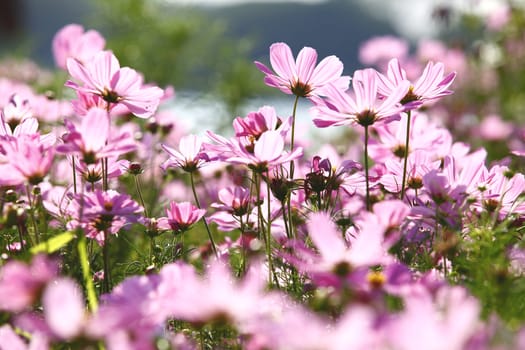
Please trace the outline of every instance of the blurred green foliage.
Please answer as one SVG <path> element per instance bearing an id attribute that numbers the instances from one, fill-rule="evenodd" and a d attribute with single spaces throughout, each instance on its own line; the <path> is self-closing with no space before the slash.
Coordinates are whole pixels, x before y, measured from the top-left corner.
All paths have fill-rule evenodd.
<path id="1" fill-rule="evenodd" d="M 261 75 L 248 57 L 253 44 L 249 38 L 235 40 L 226 36 L 227 23 L 210 17 L 205 11 L 194 8 L 165 3 L 160 1 L 144 0 L 95 0 L 96 14 L 91 20 L 96 28 L 100 30 L 107 40 L 107 48 L 111 49 L 119 59 L 122 66 L 130 66 L 144 74 L 147 82 L 153 82 L 162 86 L 172 85 L 177 89 L 195 91 L 213 95 L 224 101 L 228 112 L 233 116 L 247 99 L 258 95 L 265 90 Z"/>

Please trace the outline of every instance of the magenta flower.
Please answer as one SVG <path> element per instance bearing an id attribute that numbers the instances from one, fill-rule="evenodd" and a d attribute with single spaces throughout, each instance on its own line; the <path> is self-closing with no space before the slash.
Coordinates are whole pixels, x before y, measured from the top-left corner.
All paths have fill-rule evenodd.
<path id="1" fill-rule="evenodd" d="M 105 45 L 105 40 L 96 30 L 91 30 L 84 32 L 84 28 L 80 25 L 76 24 L 69 24 L 58 31 L 53 38 L 52 47 L 53 55 L 57 66 L 63 69 L 66 69 L 67 58 L 73 58 L 83 63 L 88 61 L 97 53 L 103 50 Z"/>
<path id="2" fill-rule="evenodd" d="M 424 103 L 428 101 L 434 100 L 453 93 L 448 89 L 454 80 L 456 75 L 455 72 L 450 73 L 444 77 L 444 65 L 440 62 L 436 63 L 429 61 L 422 74 L 419 78 L 409 89 L 406 95 L 402 98 L 401 102 L 407 110 L 411 109 L 415 109 L 419 107 Z M 381 95 L 388 97 L 402 84 L 406 84 L 407 75 L 397 59 L 393 58 L 389 63 L 386 77 L 382 73 L 378 73 L 378 90 Z"/>
<path id="3" fill-rule="evenodd" d="M 94 56 L 89 62 L 83 63 L 71 58 L 67 60 L 67 67 L 69 72 L 73 78 L 81 82 L 82 86 L 69 80 L 66 85 L 76 90 L 100 96 L 107 103 L 110 108 L 118 104 L 121 104 L 127 107 L 131 113 L 141 118 L 148 118 L 155 112 L 163 95 L 163 90 L 157 87 L 148 87 L 143 85 L 143 77 L 136 71 L 127 67 L 121 67 L 116 57 L 110 51 L 101 51 Z"/>
<path id="4" fill-rule="evenodd" d="M 335 56 L 329 56 L 325 58 L 317 65 L 317 51 L 310 47 L 304 47 L 299 53 L 295 61 L 290 47 L 284 43 L 273 43 L 270 48 L 270 59 L 271 65 L 275 73 L 262 63 L 256 61 L 255 63 L 258 69 L 266 75 L 264 81 L 269 86 L 277 88 L 287 94 L 292 94 L 301 97 L 308 97 L 322 95 L 324 87 L 330 83 L 344 90 L 348 87 L 349 81 L 349 77 L 341 75 L 343 71 L 343 63 Z"/>
<path id="5" fill-rule="evenodd" d="M 158 227 L 165 229 L 170 229 L 177 233 L 181 233 L 187 230 L 195 223 L 203 217 L 206 212 L 206 209 L 200 209 L 189 202 L 182 202 L 178 203 L 171 201 L 169 207 L 165 209 L 167 217 L 159 218 L 158 223 Z"/>
<path id="6" fill-rule="evenodd" d="M 263 132 L 270 130 L 278 130 L 285 134 L 289 131 L 291 124 L 291 118 L 288 118 L 283 122 L 277 115 L 274 107 L 268 106 L 263 106 L 256 112 L 250 112 L 245 118 L 237 117 L 233 122 L 233 126 L 235 130 L 235 135 L 238 137 L 245 137 L 252 140 L 252 142 L 258 139 Z"/>
<path id="7" fill-rule="evenodd" d="M 188 172 L 196 171 L 200 167 L 209 160 L 208 156 L 204 151 L 202 147 L 202 141 L 197 135 L 187 135 L 189 136 L 182 137 L 179 142 L 179 151 L 176 150 L 162 143 L 162 148 L 171 156 L 160 166 L 164 169 L 171 167 L 176 167 Z"/>
<path id="8" fill-rule="evenodd" d="M 318 127 L 338 126 L 349 124 L 358 124 L 365 127 L 375 124 L 377 122 L 384 122 L 400 119 L 399 114 L 403 109 L 399 102 L 408 91 L 409 87 L 409 82 L 405 80 L 399 83 L 393 91 L 384 99 L 379 99 L 378 92 L 378 85 L 377 72 L 370 68 L 363 70 L 359 70 L 354 73 L 352 84 L 355 96 L 354 98 L 348 93 L 331 86 L 327 88 L 326 100 L 316 100 L 317 105 L 310 109 L 314 115 L 314 124 Z"/>
<path id="9" fill-rule="evenodd" d="M 133 138 L 129 133 L 123 132 L 111 138 L 109 120 L 107 114 L 103 109 L 97 108 L 92 108 L 82 119 L 80 126 L 75 126 L 71 121 L 67 120 L 65 122 L 68 132 L 63 136 L 64 144 L 57 146 L 57 151 L 61 153 L 72 154 L 81 156 L 84 163 L 89 164 L 95 163 L 100 159 L 110 157 L 117 157 L 123 154 L 134 150 L 136 146 Z"/>

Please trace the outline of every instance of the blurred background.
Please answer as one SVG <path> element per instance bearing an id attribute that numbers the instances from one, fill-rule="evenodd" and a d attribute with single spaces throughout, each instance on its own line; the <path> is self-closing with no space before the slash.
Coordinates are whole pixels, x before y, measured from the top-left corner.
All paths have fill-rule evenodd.
<path id="1" fill-rule="evenodd" d="M 359 59 L 359 49 L 364 42 L 372 37 L 390 35 L 400 37 L 408 43 L 413 54 L 422 40 L 438 39 L 447 47 L 461 50 L 465 57 L 478 59 L 486 44 L 487 18 L 505 4 L 510 8 L 516 8 L 521 1 L 485 0 L 295 0 L 111 0 L 1 0 L 0 5 L 0 76 L 26 74 L 33 63 L 55 74 L 50 44 L 55 33 L 67 23 L 80 23 L 87 29 L 96 29 L 107 39 L 107 48 L 113 50 L 123 66 L 129 66 L 143 73 L 148 81 L 164 87 L 172 84 L 177 94 L 177 102 L 173 105 L 198 119 L 200 115 L 217 116 L 218 126 L 229 124 L 234 116 L 241 115 L 262 105 L 286 103 L 290 111 L 291 102 L 279 92 L 263 85 L 263 75 L 253 66 L 254 59 L 268 64 L 269 45 L 282 40 L 290 45 L 295 55 L 304 45 L 317 49 L 320 59 L 328 55 L 337 55 L 345 64 L 345 74 L 352 75 L 353 71 L 364 66 Z M 513 38 L 522 36 L 524 26 L 523 16 L 516 16 Z M 519 87 L 525 87 L 525 78 L 511 83 Z M 499 45 L 497 36 L 492 35 L 489 44 Z M 67 77 L 63 75 L 54 81 L 61 85 Z M 513 70 L 509 75 L 514 80 L 517 72 Z M 500 59 L 498 67 L 506 66 Z"/>

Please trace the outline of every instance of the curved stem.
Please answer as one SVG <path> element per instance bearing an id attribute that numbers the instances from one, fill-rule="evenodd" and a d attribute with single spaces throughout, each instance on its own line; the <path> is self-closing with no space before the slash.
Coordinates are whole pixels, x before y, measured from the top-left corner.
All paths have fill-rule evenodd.
<path id="1" fill-rule="evenodd" d="M 367 211 L 370 211 L 370 202 L 369 177 L 368 150 L 368 142 L 369 134 L 368 125 L 367 125 L 363 127 L 366 129 L 365 130 L 364 151 L 364 165 L 365 169 L 366 187 L 366 207 Z"/>
<path id="2" fill-rule="evenodd" d="M 405 186 L 407 170 L 407 163 L 409 151 L 410 130 L 411 118 L 411 112 L 410 109 L 407 113 L 407 117 L 406 138 L 405 143 L 404 160 L 403 173 L 401 185 L 401 190 L 400 199 L 403 200 L 405 193 Z"/>
<path id="3" fill-rule="evenodd" d="M 218 258 L 218 254 L 214 240 L 208 225 L 204 216 L 201 219 L 204 225 L 208 235 L 214 255 Z M 202 209 L 196 192 L 194 180 L 193 172 L 189 172 L 190 174 L 190 179 L 192 190 L 196 204 L 199 209 Z"/>

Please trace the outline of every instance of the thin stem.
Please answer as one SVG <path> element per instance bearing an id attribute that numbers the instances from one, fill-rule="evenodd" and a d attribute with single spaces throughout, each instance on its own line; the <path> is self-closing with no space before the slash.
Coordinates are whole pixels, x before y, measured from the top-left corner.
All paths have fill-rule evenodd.
<path id="1" fill-rule="evenodd" d="M 35 217 L 34 212 L 36 209 L 34 205 L 29 187 L 29 185 L 26 185 L 26 192 L 28 200 L 30 217 L 32 222 L 32 224 L 34 231 L 35 241 L 38 245 L 39 241 L 39 232 L 37 222 Z"/>
<path id="2" fill-rule="evenodd" d="M 290 241 L 291 237 L 292 239 L 291 234 L 288 225 L 288 220 L 286 212 L 287 212 L 286 207 L 284 201 L 282 204 L 281 202 L 281 207 L 283 218 L 285 228 L 287 237 Z"/>
<path id="3" fill-rule="evenodd" d="M 79 255 L 80 263 L 85 287 L 87 296 L 88 304 L 90 311 L 95 312 L 98 307 L 98 303 L 93 281 L 90 270 L 88 256 L 86 240 L 84 233 L 79 229 L 77 233 L 79 238 L 78 241 L 77 248 Z"/>
<path id="4" fill-rule="evenodd" d="M 267 185 L 267 228 L 266 233 L 267 231 L 266 238 L 266 251 L 268 259 L 269 280 L 271 285 L 273 270 L 273 264 L 271 252 L 271 210 L 270 191 L 270 187 L 268 183 Z M 267 174 L 268 178 L 270 177 Z"/>
<path id="5" fill-rule="evenodd" d="M 109 256 L 109 236 L 106 229 L 105 231 L 104 229 L 104 235 L 103 256 L 103 269 L 104 273 L 103 286 L 103 290 L 105 293 L 109 293 L 111 281 L 110 280 Z"/>
<path id="6" fill-rule="evenodd" d="M 144 213 L 146 217 L 149 217 L 147 208 L 146 207 L 143 197 L 140 184 L 140 179 L 139 181 L 138 175 L 134 175 L 136 189 L 139 197 L 139 199 L 144 209 Z"/>
<path id="7" fill-rule="evenodd" d="M 212 248 L 213 251 L 216 257 L 217 258 L 218 258 L 218 254 L 214 240 L 208 225 L 203 215 L 202 219 L 201 219 L 206 229 Z M 195 202 L 198 208 L 201 209 L 201 207 L 196 191 L 194 180 L 193 172 L 189 172 L 190 174 L 190 179 L 192 190 L 194 196 Z"/>
<path id="8" fill-rule="evenodd" d="M 367 211 L 370 211 L 370 199 L 369 178 L 369 174 L 368 153 L 368 142 L 369 134 L 368 125 L 366 125 L 367 126 L 364 126 L 365 130 L 364 151 L 364 165 L 365 169 L 366 187 L 366 207 Z"/>
<path id="9" fill-rule="evenodd" d="M 74 194 L 77 194 L 77 188 L 76 173 L 75 156 L 73 155 L 71 156 L 72 162 L 73 180 L 73 188 Z"/>
<path id="10" fill-rule="evenodd" d="M 405 186 L 407 170 L 407 165 L 409 150 L 410 131 L 411 117 L 411 112 L 410 109 L 407 113 L 407 117 L 406 138 L 405 143 L 404 160 L 403 173 L 401 186 L 401 190 L 400 199 L 403 200 L 405 193 Z"/>
<path id="11" fill-rule="evenodd" d="M 155 242 L 154 237 L 150 237 L 150 254 L 149 258 L 150 262 L 150 265 L 153 265 L 154 261 L 154 252 Z"/>
<path id="12" fill-rule="evenodd" d="M 299 97 L 297 94 L 296 96 L 293 107 L 292 116 L 291 137 L 291 151 L 292 153 L 294 149 L 295 131 L 295 126 L 296 114 Z M 294 173 L 294 161 L 293 159 L 290 163 L 290 178 L 293 179 Z"/>

